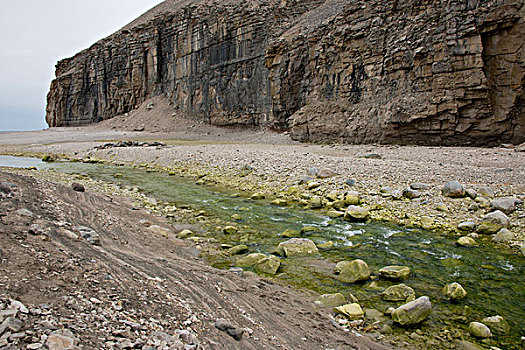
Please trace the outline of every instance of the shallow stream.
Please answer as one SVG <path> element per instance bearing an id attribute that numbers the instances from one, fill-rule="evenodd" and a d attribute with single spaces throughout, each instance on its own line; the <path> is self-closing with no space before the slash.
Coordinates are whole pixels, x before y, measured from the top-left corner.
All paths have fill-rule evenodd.
<path id="1" fill-rule="evenodd" d="M 176 206 L 190 206 L 197 210 L 204 210 L 208 217 L 219 219 L 224 223 L 239 226 L 239 234 L 226 235 L 214 224 L 208 227 L 208 237 L 214 237 L 220 244 L 247 244 L 252 252 L 271 253 L 279 243 L 286 240 L 279 235 L 287 229 L 299 230 L 308 225 L 319 229 L 302 235 L 319 244 L 332 241 L 333 248 L 321 249 L 319 255 L 307 258 L 284 259 L 279 277 L 294 285 L 321 293 L 339 292 L 356 296 L 363 307 L 384 311 L 391 306 L 396 307 L 401 304 L 382 301 L 379 294 L 383 289 L 397 283 L 380 279 L 360 284 L 346 284 L 335 279 L 332 273 L 334 263 L 344 260 L 363 259 L 375 273 L 382 267 L 389 265 L 407 265 L 412 271 L 410 278 L 403 282 L 416 290 L 416 296 L 429 295 L 433 304 L 433 314 L 423 326 L 429 329 L 454 328 L 467 329 L 469 321 L 478 321 L 487 316 L 502 315 L 512 326 L 512 334 L 495 337 L 493 344 L 508 349 L 520 349 L 520 337 L 525 335 L 525 260 L 522 256 L 489 246 L 481 246 L 469 248 L 455 246 L 455 239 L 417 229 L 411 229 L 380 223 L 349 223 L 339 219 L 331 219 L 318 212 L 287 207 L 283 208 L 271 205 L 266 201 L 254 201 L 241 197 L 233 197 L 231 192 L 209 186 L 195 185 L 194 181 L 161 173 L 126 167 L 107 165 L 62 162 L 45 163 L 37 159 L 0 156 L 0 166 L 23 167 L 33 166 L 71 174 L 86 174 L 95 179 L 137 188 L 160 200 L 172 203 Z M 451 282 L 458 282 L 468 291 L 468 298 L 458 303 L 445 301 L 442 295 L 442 287 Z M 236 264 L 232 257 L 218 255 L 210 261 L 215 267 L 228 268 Z M 237 222 L 231 219 L 231 214 L 238 214 L 242 219 Z M 114 177 L 115 172 L 123 175 L 118 178 Z"/>

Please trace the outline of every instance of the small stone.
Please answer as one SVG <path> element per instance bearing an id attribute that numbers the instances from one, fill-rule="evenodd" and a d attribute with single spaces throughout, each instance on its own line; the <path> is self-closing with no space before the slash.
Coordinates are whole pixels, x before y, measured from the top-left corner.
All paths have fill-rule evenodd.
<path id="1" fill-rule="evenodd" d="M 444 203 L 437 203 L 435 207 L 437 211 L 445 212 L 449 211 L 449 210 L 448 206 Z"/>
<path id="2" fill-rule="evenodd" d="M 381 327 L 380 331 L 383 335 L 384 334 L 388 335 L 393 333 L 393 331 L 392 327 L 387 324 L 385 324 Z"/>
<path id="3" fill-rule="evenodd" d="M 344 212 L 339 211 L 335 210 L 331 210 L 327 212 L 326 215 L 331 218 L 337 218 L 342 217 L 344 216 Z"/>
<path id="4" fill-rule="evenodd" d="M 503 228 L 508 228 L 510 225 L 510 221 L 508 217 L 501 211 L 497 210 L 497 211 L 487 214 L 482 220 L 478 226 L 478 232 L 485 234 L 494 234 Z"/>
<path id="5" fill-rule="evenodd" d="M 455 181 L 450 181 L 446 183 L 443 187 L 442 192 L 443 195 L 447 197 L 456 198 L 464 197 L 465 195 L 465 191 L 463 187 L 459 182 L 454 180 Z"/>
<path id="6" fill-rule="evenodd" d="M 34 213 L 28 210 L 23 208 L 16 211 L 16 212 L 18 215 L 31 218 L 35 218 L 37 216 Z"/>
<path id="7" fill-rule="evenodd" d="M 344 219 L 348 221 L 366 221 L 370 216 L 370 212 L 366 209 L 358 206 L 352 205 L 350 205 L 346 210 L 345 212 Z"/>
<path id="8" fill-rule="evenodd" d="M 492 334 L 490 330 L 485 324 L 478 322 L 471 322 L 469 325 L 469 331 L 472 336 L 479 338 L 487 338 L 492 337 Z"/>
<path id="9" fill-rule="evenodd" d="M 340 313 L 347 317 L 348 319 L 353 320 L 360 319 L 364 317 L 364 312 L 359 304 L 355 303 L 351 303 L 353 304 L 347 304 L 337 307 L 334 308 L 335 312 Z"/>
<path id="10" fill-rule="evenodd" d="M 455 282 L 445 286 L 443 289 L 443 293 L 446 299 L 449 300 L 454 301 L 458 301 L 463 299 L 467 296 L 467 292 L 465 290 L 459 283 Z"/>
<path id="11" fill-rule="evenodd" d="M 223 229 L 223 233 L 226 234 L 234 234 L 238 232 L 238 229 L 236 227 L 232 226 L 227 226 Z"/>
<path id="12" fill-rule="evenodd" d="M 315 302 L 315 305 L 322 308 L 328 308 L 328 307 L 332 308 L 340 306 L 345 304 L 346 300 L 343 294 L 339 293 L 336 293 L 332 294 L 325 294 L 321 295 Z"/>
<path id="13" fill-rule="evenodd" d="M 363 260 L 357 259 L 348 263 L 346 262 L 341 262 L 336 265 L 335 271 L 338 271 L 338 279 L 343 282 L 348 283 L 354 283 L 358 281 L 365 281 L 369 279 L 371 272 L 369 266 Z"/>
<path id="14" fill-rule="evenodd" d="M 239 341 L 243 338 L 242 337 L 244 330 L 239 328 L 235 326 L 229 322 L 223 319 L 217 319 L 215 323 L 215 327 L 219 330 L 225 332 L 236 340 Z"/>
<path id="15" fill-rule="evenodd" d="M 388 288 L 380 294 L 383 300 L 390 301 L 405 301 L 411 296 L 415 296 L 415 291 L 410 287 L 403 284 L 395 285 Z"/>
<path id="16" fill-rule="evenodd" d="M 368 153 L 364 155 L 364 158 L 369 159 L 382 159 L 382 156 L 380 154 L 372 153 Z"/>
<path id="17" fill-rule="evenodd" d="M 380 269 L 379 272 L 380 276 L 389 279 L 400 280 L 404 280 L 408 278 L 410 274 L 410 268 L 406 266 L 388 266 Z"/>
<path id="18" fill-rule="evenodd" d="M 83 226 L 78 226 L 74 228 L 74 231 L 78 232 L 80 236 L 84 239 L 89 243 L 93 245 L 100 245 L 100 241 L 99 234 L 94 230 L 89 227 Z"/>
<path id="19" fill-rule="evenodd" d="M 459 350 L 484 350 L 486 349 L 476 344 L 463 340 L 459 342 L 457 348 Z"/>
<path id="20" fill-rule="evenodd" d="M 330 169 L 324 168 L 318 171 L 316 175 L 318 179 L 325 179 L 331 177 L 335 175 L 335 172 Z"/>
<path id="21" fill-rule="evenodd" d="M 403 197 L 402 191 L 398 190 L 393 190 L 391 193 L 392 199 L 395 200 L 401 200 Z"/>
<path id="22" fill-rule="evenodd" d="M 410 199 L 413 199 L 418 198 L 421 196 L 421 192 L 417 190 L 414 190 L 410 188 L 405 188 L 402 193 L 403 193 L 403 197 Z"/>
<path id="23" fill-rule="evenodd" d="M 233 214 L 232 216 L 231 214 L 231 219 L 235 221 L 241 221 L 242 219 L 242 217 L 238 214 Z"/>
<path id="24" fill-rule="evenodd" d="M 392 313 L 392 319 L 403 326 L 408 326 L 418 324 L 427 318 L 430 314 L 432 310 L 432 306 L 428 297 L 427 296 L 423 296 L 413 301 L 403 305 L 396 309 Z"/>
<path id="25" fill-rule="evenodd" d="M 482 320 L 482 323 L 488 326 L 492 333 L 500 335 L 504 335 L 508 334 L 511 330 L 510 326 L 507 322 L 502 316 L 497 315 L 495 316 L 487 317 Z"/>
<path id="26" fill-rule="evenodd" d="M 85 192 L 85 188 L 82 184 L 74 182 L 71 186 L 74 191 L 81 192 Z"/>
<path id="27" fill-rule="evenodd" d="M 319 187 L 321 184 L 318 182 L 309 182 L 307 185 L 307 189 L 310 190 L 312 190 Z"/>
<path id="28" fill-rule="evenodd" d="M 461 237 L 454 243 L 458 246 L 464 246 L 466 247 L 471 246 L 475 246 L 477 245 L 476 241 L 472 238 L 467 236 L 462 236 L 464 237 Z"/>
<path id="29" fill-rule="evenodd" d="M 352 179 L 347 179 L 346 181 L 345 179 L 345 184 L 349 186 L 355 186 L 356 184 L 356 180 Z"/>
<path id="30" fill-rule="evenodd" d="M 312 240 L 305 238 L 293 238 L 289 240 L 279 244 L 275 251 L 279 255 L 285 257 L 290 257 L 310 255 L 318 253 L 318 248 Z"/>
<path id="31" fill-rule="evenodd" d="M 466 221 L 458 224 L 458 228 L 460 231 L 469 232 L 474 231 L 476 227 L 476 226 L 475 222 L 470 221 Z"/>
<path id="32" fill-rule="evenodd" d="M 511 231 L 506 228 L 502 228 L 502 229 L 498 231 L 496 235 L 492 238 L 492 241 L 496 243 L 508 243 L 514 240 L 515 238 L 515 234 Z"/>
<path id="33" fill-rule="evenodd" d="M 327 242 L 319 244 L 317 244 L 318 249 L 330 249 L 334 247 L 334 242 L 332 241 L 327 241 Z"/>

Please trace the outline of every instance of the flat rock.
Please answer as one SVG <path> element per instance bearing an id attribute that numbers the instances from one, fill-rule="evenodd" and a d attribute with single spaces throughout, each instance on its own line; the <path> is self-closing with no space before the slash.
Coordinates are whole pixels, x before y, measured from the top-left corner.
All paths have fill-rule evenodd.
<path id="1" fill-rule="evenodd" d="M 353 304 L 347 304 L 337 307 L 334 308 L 335 312 L 342 314 L 348 318 L 348 319 L 353 320 L 360 319 L 364 317 L 364 312 L 359 304 L 355 303 L 351 303 Z"/>
<path id="2" fill-rule="evenodd" d="M 517 204 L 519 204 L 523 202 L 517 198 L 512 197 L 508 197 L 506 198 L 501 198 L 495 199 L 490 202 L 490 206 L 491 210 L 499 210 L 508 215 L 515 211 L 516 209 Z"/>
<path id="3" fill-rule="evenodd" d="M 46 340 L 46 344 L 49 350 L 69 350 L 74 348 L 77 342 L 77 340 L 71 331 L 63 329 L 52 332 Z"/>
<path id="4" fill-rule="evenodd" d="M 479 195 L 484 197 L 493 198 L 495 195 L 494 191 L 489 187 L 486 186 L 479 188 L 478 191 L 477 191 Z"/>
<path id="5" fill-rule="evenodd" d="M 336 293 L 332 294 L 324 294 L 319 297 L 314 303 L 318 306 L 324 308 L 331 307 L 329 308 L 334 308 L 345 304 L 346 303 L 346 299 L 343 294 L 339 293 Z"/>
<path id="6" fill-rule="evenodd" d="M 475 230 L 476 226 L 475 222 L 470 221 L 466 221 L 458 224 L 458 229 L 461 231 L 470 232 Z"/>
<path id="7" fill-rule="evenodd" d="M 236 265 L 240 267 L 254 267 L 257 262 L 267 258 L 267 255 L 266 255 L 262 253 L 253 253 L 241 258 L 240 258 L 236 261 Z"/>
<path id="8" fill-rule="evenodd" d="M 276 274 L 281 265 L 281 261 L 276 257 L 272 255 L 273 256 L 268 256 L 256 262 L 254 267 L 256 271 L 272 275 Z"/>
<path id="9" fill-rule="evenodd" d="M 428 297 L 427 296 L 423 296 L 413 301 L 403 305 L 396 309 L 392 313 L 392 319 L 397 323 L 403 326 L 408 326 L 418 324 L 425 320 L 429 316 L 432 311 L 432 306 Z"/>
<path id="10" fill-rule="evenodd" d="M 406 266 L 388 266 L 380 269 L 379 272 L 380 276 L 388 279 L 399 280 L 404 280 L 408 278 L 410 274 L 410 268 Z"/>

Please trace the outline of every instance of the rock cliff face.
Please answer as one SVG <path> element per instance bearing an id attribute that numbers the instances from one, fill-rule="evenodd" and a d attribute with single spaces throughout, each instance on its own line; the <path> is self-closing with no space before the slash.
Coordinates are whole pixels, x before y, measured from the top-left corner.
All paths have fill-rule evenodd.
<path id="1" fill-rule="evenodd" d="M 96 122 L 130 111 L 150 97 L 164 94 L 175 108 L 194 118 L 202 118 L 215 125 L 267 126 L 290 131 L 293 138 L 304 141 L 412 143 L 450 145 L 481 145 L 525 141 L 525 77 L 524 18 L 525 6 L 521 0 L 454 0 L 366 1 L 328 0 L 181 1 L 167 0 L 116 33 L 71 58 L 59 61 L 49 94 L 46 120 L 50 126 L 79 125 Z"/>

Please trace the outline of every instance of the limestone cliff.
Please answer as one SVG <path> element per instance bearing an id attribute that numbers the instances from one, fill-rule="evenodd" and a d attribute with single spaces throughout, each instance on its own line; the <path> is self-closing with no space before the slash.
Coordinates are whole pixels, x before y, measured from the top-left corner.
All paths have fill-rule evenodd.
<path id="1" fill-rule="evenodd" d="M 293 138 L 304 141 L 412 143 L 450 145 L 481 145 L 525 141 L 525 108 L 524 5 L 522 0 L 420 0 L 398 1 L 376 0 L 360 1 L 338 0 L 257 0 L 247 1 L 167 0 L 119 31 L 73 57 L 59 62 L 49 93 L 46 120 L 50 126 L 79 125 L 96 122 L 130 111 L 150 97 L 164 94 L 175 108 L 194 118 L 203 118 L 214 125 L 238 125 L 265 126 L 289 130 Z"/>

